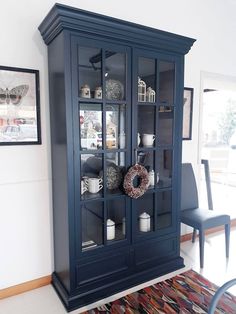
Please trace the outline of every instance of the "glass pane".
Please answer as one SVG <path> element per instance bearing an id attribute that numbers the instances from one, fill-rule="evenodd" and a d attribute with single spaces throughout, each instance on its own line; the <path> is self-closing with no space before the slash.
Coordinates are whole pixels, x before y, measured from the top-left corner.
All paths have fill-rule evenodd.
<path id="1" fill-rule="evenodd" d="M 82 221 L 81 225 L 82 231 L 82 251 L 86 250 L 91 249 L 103 244 L 103 210 L 103 202 L 95 201 L 97 202 L 90 202 L 81 206 Z"/>
<path id="2" fill-rule="evenodd" d="M 126 77 L 126 54 L 124 53 L 119 53 L 112 51 L 106 51 L 105 54 L 105 68 L 106 90 L 106 98 L 109 100 L 123 100 L 125 99 Z"/>
<path id="3" fill-rule="evenodd" d="M 106 178 L 107 193 L 112 194 L 122 194 L 122 187 L 123 179 L 125 172 L 125 153 L 121 152 L 122 153 L 107 153 L 106 156 L 106 169 L 107 173 Z"/>
<path id="4" fill-rule="evenodd" d="M 138 154 L 138 163 L 144 166 L 147 170 L 149 174 L 149 188 L 154 188 L 156 182 L 155 175 L 155 154 L 153 151 L 139 151 Z"/>
<path id="5" fill-rule="evenodd" d="M 79 69 L 79 92 L 80 90 L 79 96 L 83 98 L 91 98 L 102 99 L 102 94 L 101 71 L 101 50 L 96 48 L 86 47 L 79 47 L 78 51 Z"/>
<path id="6" fill-rule="evenodd" d="M 140 135 L 140 145 L 138 146 L 147 147 L 153 147 L 155 143 L 155 108 L 154 106 L 146 105 L 139 105 L 138 108 L 138 141 Z"/>
<path id="7" fill-rule="evenodd" d="M 172 212 L 171 214 L 172 208 L 172 202 L 171 191 L 166 191 L 158 193 L 157 198 L 157 229 L 160 229 L 165 228 L 171 226 L 172 220 Z"/>
<path id="8" fill-rule="evenodd" d="M 82 104 L 84 103 L 80 104 L 80 141 L 81 149 L 84 150 L 92 150 L 102 148 L 102 105 L 100 104 Z"/>
<path id="9" fill-rule="evenodd" d="M 155 63 L 155 59 L 143 58 L 139 58 L 138 65 L 138 101 L 141 102 L 155 102 L 156 98 L 156 84 Z"/>
<path id="10" fill-rule="evenodd" d="M 157 159 L 156 176 L 158 187 L 162 188 L 165 187 L 171 187 L 172 183 L 172 150 L 163 150 L 157 152 Z"/>
<path id="11" fill-rule="evenodd" d="M 154 195 L 156 194 L 149 193 L 148 194 L 144 194 L 143 196 L 136 200 L 135 201 L 135 207 L 137 210 L 137 232 L 144 233 L 148 232 L 153 231 L 153 226 L 154 208 Z"/>
<path id="12" fill-rule="evenodd" d="M 103 193 L 103 161 L 102 154 L 82 154 L 81 157 L 81 196 L 82 199 L 89 199 L 102 197 Z"/>
<path id="13" fill-rule="evenodd" d="M 108 149 L 112 149 L 117 148 L 124 149 L 126 146 L 126 131 L 125 133 L 126 127 L 125 128 L 126 120 L 125 122 L 126 113 L 126 106 L 122 104 L 123 105 L 116 105 L 112 104 L 114 105 L 106 105 L 106 148 Z"/>
<path id="14" fill-rule="evenodd" d="M 173 139 L 173 122 L 174 114 L 173 107 L 167 106 L 160 106 L 159 109 L 159 114 L 158 133 L 158 144 L 163 145 L 172 145 Z"/>
<path id="15" fill-rule="evenodd" d="M 121 240 L 125 238 L 126 232 L 126 216 L 125 203 L 125 199 L 123 198 L 120 199 L 116 198 L 116 199 L 108 201 L 107 202 L 107 219 L 108 217 L 107 224 L 107 239 L 108 241 Z"/>
<path id="16" fill-rule="evenodd" d="M 159 64 L 159 101 L 163 103 L 172 104 L 172 106 L 174 102 L 174 98 L 175 78 L 175 64 L 172 62 L 168 62 L 160 61 Z"/>

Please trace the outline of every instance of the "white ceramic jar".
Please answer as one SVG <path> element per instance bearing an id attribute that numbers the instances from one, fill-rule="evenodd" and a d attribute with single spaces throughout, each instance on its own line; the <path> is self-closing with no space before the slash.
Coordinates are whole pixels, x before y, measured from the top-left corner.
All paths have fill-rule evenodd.
<path id="1" fill-rule="evenodd" d="M 139 230 L 142 232 L 149 232 L 150 230 L 150 215 L 148 213 L 144 212 L 141 215 L 140 213 L 139 220 Z"/>
<path id="2" fill-rule="evenodd" d="M 80 97 L 87 98 L 91 98 L 91 94 L 89 85 L 85 84 L 85 85 L 81 87 L 80 93 Z"/>
<path id="3" fill-rule="evenodd" d="M 149 171 L 148 175 L 149 173 L 149 184 L 150 186 L 154 186 L 155 184 L 155 174 L 154 170 L 150 170 L 152 171 Z"/>
<path id="4" fill-rule="evenodd" d="M 115 237 L 115 222 L 113 220 L 109 219 L 107 219 L 107 240 L 113 240 Z"/>
<path id="5" fill-rule="evenodd" d="M 98 86 L 99 87 L 96 87 L 94 94 L 94 98 L 97 99 L 102 99 L 102 87 Z"/>

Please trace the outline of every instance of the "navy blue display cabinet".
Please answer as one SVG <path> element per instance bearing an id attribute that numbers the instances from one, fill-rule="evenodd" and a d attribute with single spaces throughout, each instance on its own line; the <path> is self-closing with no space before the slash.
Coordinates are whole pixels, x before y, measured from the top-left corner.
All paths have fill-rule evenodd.
<path id="1" fill-rule="evenodd" d="M 180 268 L 184 266 L 180 253 L 180 222 L 179 218 L 183 91 L 184 73 L 184 56 L 194 43 L 193 39 L 58 4 L 56 3 L 39 27 L 40 31 L 48 49 L 52 162 L 54 242 L 55 270 L 53 274 L 53 285 L 65 306 L 69 311 Z M 136 163 L 143 165 L 150 174 L 149 188 L 143 196 L 133 199 L 125 194 L 123 187 L 124 176 L 129 168 Z M 138 177 L 133 186 L 138 187 L 140 183 Z"/>

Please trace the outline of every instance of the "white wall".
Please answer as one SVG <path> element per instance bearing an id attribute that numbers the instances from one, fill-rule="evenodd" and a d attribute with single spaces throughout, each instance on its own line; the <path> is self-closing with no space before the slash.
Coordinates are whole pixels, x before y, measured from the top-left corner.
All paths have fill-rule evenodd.
<path id="1" fill-rule="evenodd" d="M 0 212 L 0 289 L 50 274 L 53 269 L 52 244 L 51 168 L 50 164 L 49 115 L 47 67 L 47 49 L 37 29 L 42 20 L 54 3 L 54 0 L 18 0 L 1 1 L 0 20 L 0 65 L 40 69 L 42 145 L 34 146 L 10 146 L 0 147 L 0 197 L 1 201 Z M 110 0 L 69 0 L 60 2 L 73 6 L 172 32 L 192 37 L 198 40 L 186 58 L 185 86 L 195 88 L 194 104 L 193 141 L 184 141 L 183 150 L 183 160 L 197 163 L 200 80 L 200 71 L 214 72 L 226 75 L 236 76 L 236 43 L 235 39 L 236 23 L 235 15 L 236 9 L 236 4 L 234 0 L 184 0 L 174 1 L 148 0 L 144 1 Z"/>

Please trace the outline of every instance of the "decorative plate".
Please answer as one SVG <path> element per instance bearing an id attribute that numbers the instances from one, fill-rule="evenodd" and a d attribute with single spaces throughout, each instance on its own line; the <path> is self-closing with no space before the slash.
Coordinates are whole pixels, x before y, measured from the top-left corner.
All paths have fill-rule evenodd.
<path id="1" fill-rule="evenodd" d="M 110 100 L 123 100 L 124 96 L 124 88 L 122 83 L 118 80 L 117 80 L 110 79 L 106 81 L 106 98 Z"/>

